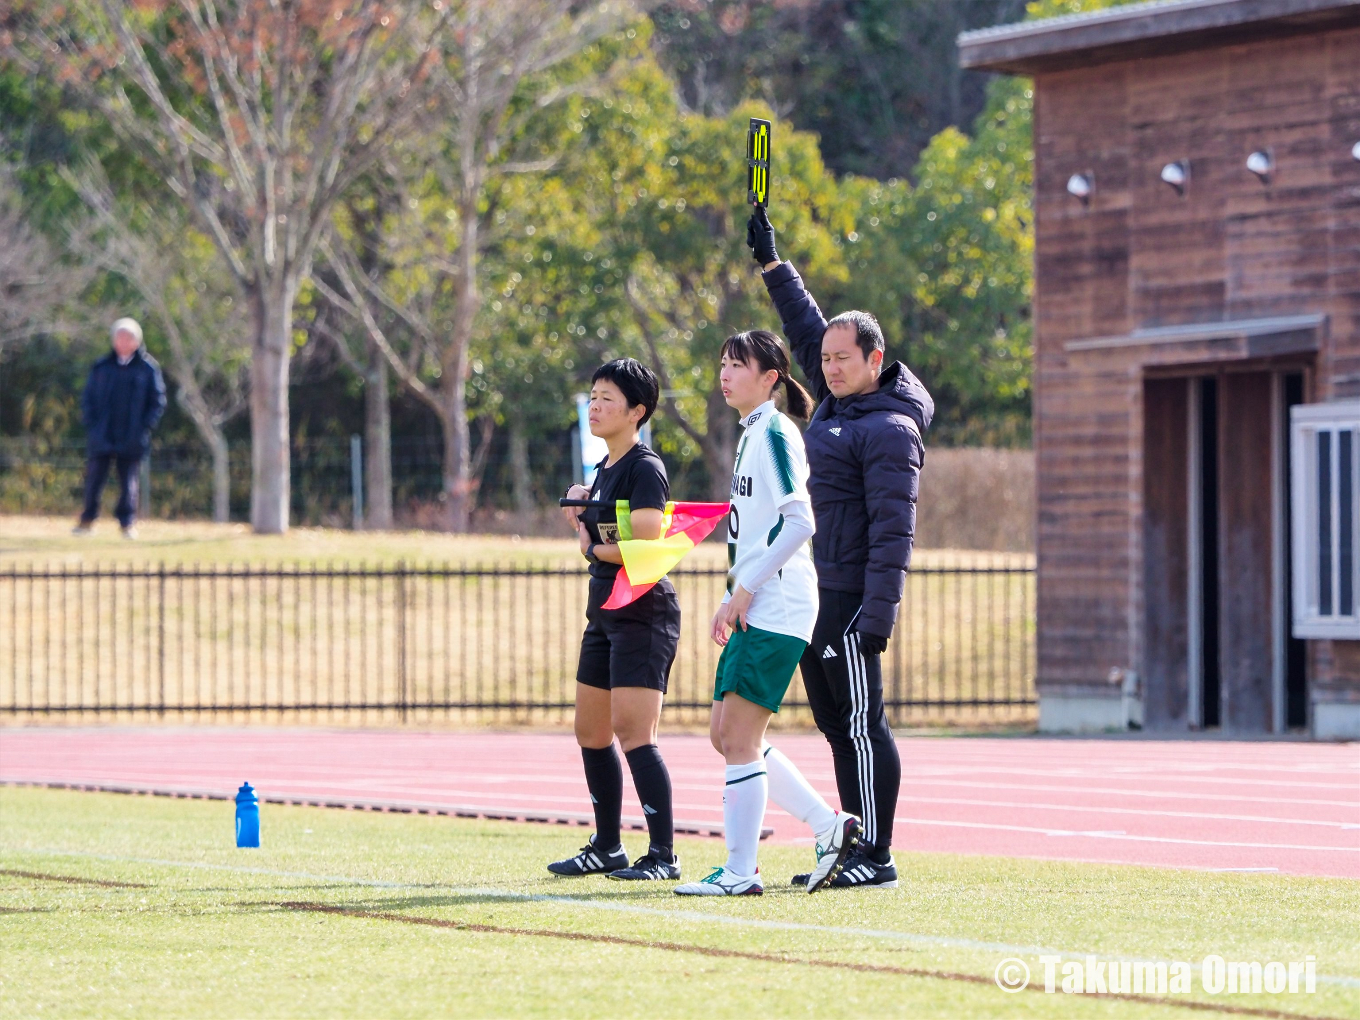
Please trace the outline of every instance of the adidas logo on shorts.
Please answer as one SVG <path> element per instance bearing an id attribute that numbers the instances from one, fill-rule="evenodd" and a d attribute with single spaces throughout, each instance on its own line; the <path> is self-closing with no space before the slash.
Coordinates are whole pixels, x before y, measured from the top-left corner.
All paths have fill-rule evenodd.
<path id="1" fill-rule="evenodd" d="M 832 645 L 825 646 L 822 656 L 823 659 L 829 659 L 837 657 L 836 653 Z"/>

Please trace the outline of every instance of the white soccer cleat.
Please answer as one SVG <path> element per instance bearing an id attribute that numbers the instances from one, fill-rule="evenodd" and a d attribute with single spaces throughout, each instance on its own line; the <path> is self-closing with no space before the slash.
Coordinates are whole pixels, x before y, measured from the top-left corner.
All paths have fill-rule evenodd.
<path id="1" fill-rule="evenodd" d="M 863 833 L 863 827 L 859 819 L 852 814 L 837 811 L 834 826 L 829 831 L 818 835 L 816 846 L 817 863 L 807 881 L 807 892 L 813 893 L 828 885 L 837 878 L 853 848 L 858 845 Z"/>
<path id="2" fill-rule="evenodd" d="M 723 867 L 717 867 L 703 880 L 677 886 L 673 891 L 678 895 L 701 896 L 724 896 L 763 895 L 763 882 L 759 874 L 749 877 L 739 876 Z"/>

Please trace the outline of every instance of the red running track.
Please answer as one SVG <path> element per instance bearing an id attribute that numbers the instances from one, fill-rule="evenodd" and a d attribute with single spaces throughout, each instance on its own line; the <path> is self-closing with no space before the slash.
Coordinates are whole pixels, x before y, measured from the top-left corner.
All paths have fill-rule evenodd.
<path id="1" fill-rule="evenodd" d="M 904 777 L 893 841 L 899 850 L 1121 863 L 1212 870 L 1240 870 L 1360 878 L 1360 745 L 1261 742 L 908 737 L 900 740 Z M 299 729 L 113 727 L 0 729 L 0 783 L 69 785 L 189 795 L 227 796 L 248 779 L 268 800 L 588 823 L 589 807 L 577 749 L 570 734 Z M 709 834 L 721 833 L 722 764 L 703 736 L 662 736 L 662 749 L 672 772 L 679 827 Z M 779 735 L 775 741 L 835 804 L 830 754 L 820 735 Z M 772 806 L 766 820 L 778 842 L 811 841 L 801 824 Z M 629 789 L 624 812 L 641 816 Z"/>

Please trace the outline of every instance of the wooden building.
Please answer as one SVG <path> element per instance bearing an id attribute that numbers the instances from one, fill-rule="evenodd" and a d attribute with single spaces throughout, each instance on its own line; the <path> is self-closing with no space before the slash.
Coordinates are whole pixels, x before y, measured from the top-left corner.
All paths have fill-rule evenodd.
<path id="1" fill-rule="evenodd" d="M 1163 0 L 967 33 L 959 39 L 962 66 L 1033 78 L 1036 229 L 1034 419 L 1037 471 L 1038 679 L 1041 730 L 1087 730 L 1136 726 L 1166 732 L 1216 728 L 1238 734 L 1309 732 L 1319 738 L 1360 738 L 1360 214 L 1360 0 Z"/>

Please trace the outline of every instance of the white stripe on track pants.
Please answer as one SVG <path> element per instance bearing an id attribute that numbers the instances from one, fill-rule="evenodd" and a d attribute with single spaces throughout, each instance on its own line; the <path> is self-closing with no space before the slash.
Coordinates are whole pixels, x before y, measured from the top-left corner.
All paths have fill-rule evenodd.
<path id="1" fill-rule="evenodd" d="M 860 816 L 864 823 L 866 842 L 884 848 L 890 844 L 901 775 L 899 754 L 884 711 L 880 656 L 862 654 L 854 625 L 863 597 L 858 594 L 819 589 L 819 613 L 812 640 L 800 660 L 803 679 L 816 724 L 828 741 L 832 751 L 841 808 Z"/>

